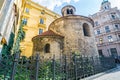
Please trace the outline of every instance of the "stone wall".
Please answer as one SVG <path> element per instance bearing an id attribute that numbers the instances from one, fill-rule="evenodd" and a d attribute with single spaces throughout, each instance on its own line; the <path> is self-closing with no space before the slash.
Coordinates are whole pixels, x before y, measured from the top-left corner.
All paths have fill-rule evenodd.
<path id="1" fill-rule="evenodd" d="M 95 40 L 93 31 L 93 27 L 92 20 L 88 18 L 80 16 L 66 16 L 68 17 L 63 17 L 56 20 L 49 26 L 49 29 L 52 30 L 58 34 L 63 35 L 65 37 L 64 40 L 64 48 L 63 53 L 68 54 L 75 52 L 81 53 L 81 54 L 89 56 L 94 55 L 94 56 L 98 56 L 97 48 L 95 44 Z M 90 29 L 90 37 L 86 36 L 84 36 L 83 29 L 83 24 L 86 23 L 89 25 Z"/>
<path id="2" fill-rule="evenodd" d="M 33 54 L 34 56 L 37 52 L 38 54 L 39 52 L 40 56 L 44 56 L 44 58 L 50 58 L 51 57 L 52 58 L 54 54 L 56 57 L 56 58 L 60 58 L 59 57 L 62 52 L 64 43 L 63 45 L 63 39 L 58 37 L 42 37 L 38 39 L 37 38 L 34 42 L 33 40 L 34 44 L 33 49 Z M 44 49 L 46 44 L 50 44 L 50 52 L 49 53 L 45 53 Z"/>

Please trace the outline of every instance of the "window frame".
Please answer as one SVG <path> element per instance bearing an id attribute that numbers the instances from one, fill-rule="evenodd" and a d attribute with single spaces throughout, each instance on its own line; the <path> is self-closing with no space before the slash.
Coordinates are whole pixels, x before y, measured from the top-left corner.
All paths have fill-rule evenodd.
<path id="1" fill-rule="evenodd" d="M 22 24 L 27 25 L 28 21 L 28 19 L 27 18 L 23 18 L 22 23 Z"/>
<path id="2" fill-rule="evenodd" d="M 43 33 L 43 29 L 40 28 L 39 30 L 39 34 L 42 34 Z"/>
<path id="3" fill-rule="evenodd" d="M 97 29 L 97 35 L 101 34 L 101 33 L 100 29 Z"/>
<path id="4" fill-rule="evenodd" d="M 104 57 L 103 52 L 102 48 L 101 50 L 100 48 L 98 51 L 100 57 Z"/>
<path id="5" fill-rule="evenodd" d="M 25 8 L 25 12 L 28 13 L 30 12 L 30 9 L 29 8 Z"/>
<path id="6" fill-rule="evenodd" d="M 48 43 L 46 45 L 45 43 L 44 49 L 45 54 L 46 53 L 50 53 L 50 44 Z"/>
<path id="7" fill-rule="evenodd" d="M 105 26 L 105 29 L 106 33 L 110 32 L 110 27 L 109 26 Z"/>
<path id="8" fill-rule="evenodd" d="M 111 15 L 110 13 L 111 17 L 113 20 L 117 18 L 116 13 L 111 13 Z"/>
<path id="9" fill-rule="evenodd" d="M 83 33 L 85 37 L 91 37 L 90 26 L 86 23 L 84 23 L 83 26 Z"/>
<path id="10" fill-rule="evenodd" d="M 116 27 L 114 28 L 118 30 L 119 28 L 119 24 L 115 24 L 114 26 Z"/>
<path id="11" fill-rule="evenodd" d="M 96 21 L 94 22 L 95 26 L 98 26 L 98 21 Z"/>
<path id="12" fill-rule="evenodd" d="M 113 37 L 110 35 L 108 36 L 107 37 L 109 42 L 112 42 L 113 41 Z"/>
<path id="13" fill-rule="evenodd" d="M 40 18 L 40 22 L 38 23 L 43 24 L 44 24 L 44 19 L 42 18 Z"/>

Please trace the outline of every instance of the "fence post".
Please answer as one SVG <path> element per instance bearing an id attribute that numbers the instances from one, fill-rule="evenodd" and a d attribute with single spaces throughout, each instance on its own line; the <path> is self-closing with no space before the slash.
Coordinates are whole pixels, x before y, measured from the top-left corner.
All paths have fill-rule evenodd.
<path id="1" fill-rule="evenodd" d="M 53 79 L 51 80 L 55 80 L 55 56 L 54 54 L 52 63 L 53 65 Z"/>
<path id="2" fill-rule="evenodd" d="M 36 54 L 36 67 L 35 76 L 35 80 L 38 80 L 38 76 L 39 68 L 39 63 L 40 57 L 39 59 L 39 54 Z"/>
<path id="3" fill-rule="evenodd" d="M 67 67 L 67 59 L 65 54 L 65 79 L 68 80 L 68 76 Z"/>
<path id="4" fill-rule="evenodd" d="M 92 55 L 91 59 L 93 70 L 91 74 L 94 75 L 95 73 L 95 65 L 94 67 L 95 63 L 94 65 L 94 59 Z"/>
<path id="5" fill-rule="evenodd" d="M 75 76 L 75 80 L 77 80 L 77 66 L 76 59 L 76 55 L 74 53 L 74 68 Z"/>
<path id="6" fill-rule="evenodd" d="M 14 80 L 14 78 L 16 70 L 16 66 L 18 61 L 19 55 L 19 53 L 16 53 L 14 57 L 13 65 L 12 70 L 12 71 L 11 75 L 10 80 Z"/>

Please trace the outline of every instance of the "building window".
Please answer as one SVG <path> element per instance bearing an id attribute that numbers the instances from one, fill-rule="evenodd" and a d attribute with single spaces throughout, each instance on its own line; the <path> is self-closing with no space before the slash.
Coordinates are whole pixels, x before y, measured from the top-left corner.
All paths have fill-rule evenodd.
<path id="1" fill-rule="evenodd" d="M 108 41 L 111 42 L 113 41 L 111 34 L 109 37 L 108 35 Z"/>
<path id="2" fill-rule="evenodd" d="M 73 10 L 71 9 L 67 9 L 67 14 L 73 14 Z"/>
<path id="3" fill-rule="evenodd" d="M 95 23 L 95 26 L 98 26 L 98 21 L 95 21 L 94 25 Z"/>
<path id="4" fill-rule="evenodd" d="M 42 15 L 44 15 L 44 12 L 41 12 Z"/>
<path id="5" fill-rule="evenodd" d="M 43 29 L 39 29 L 39 34 L 42 34 L 43 33 Z"/>
<path id="6" fill-rule="evenodd" d="M 73 14 L 73 10 L 71 8 L 70 13 L 71 14 Z"/>
<path id="7" fill-rule="evenodd" d="M 109 5 L 107 5 L 103 8 L 106 10 L 110 8 Z"/>
<path id="8" fill-rule="evenodd" d="M 102 50 L 98 50 L 98 52 L 100 57 L 104 57 Z"/>
<path id="9" fill-rule="evenodd" d="M 44 49 L 45 53 L 50 53 L 50 44 L 46 44 Z"/>
<path id="10" fill-rule="evenodd" d="M 107 9 L 106 5 L 104 8 Z"/>
<path id="11" fill-rule="evenodd" d="M 98 35 L 101 34 L 100 31 L 100 29 L 98 29 L 97 32 Z"/>
<path id="12" fill-rule="evenodd" d="M 120 35 L 118 35 L 118 36 L 120 40 Z"/>
<path id="13" fill-rule="evenodd" d="M 27 19 L 25 17 L 22 21 L 22 24 L 27 25 Z"/>
<path id="14" fill-rule="evenodd" d="M 111 55 L 115 58 L 118 56 L 117 51 L 117 49 L 115 48 L 110 48 Z"/>
<path id="15" fill-rule="evenodd" d="M 109 26 L 107 26 L 105 27 L 106 33 L 110 32 Z"/>
<path id="16" fill-rule="evenodd" d="M 44 24 L 44 19 L 41 18 L 40 20 L 40 24 Z"/>
<path id="17" fill-rule="evenodd" d="M 83 26 L 83 30 L 84 36 L 89 36 L 90 38 L 90 28 L 87 23 L 84 23 Z"/>
<path id="18" fill-rule="evenodd" d="M 26 8 L 25 11 L 27 13 L 29 13 L 29 8 Z"/>
<path id="19" fill-rule="evenodd" d="M 111 17 L 112 19 L 116 19 L 116 14 L 115 13 L 111 13 Z"/>
<path id="20" fill-rule="evenodd" d="M 67 14 L 69 14 L 69 9 L 67 9 Z"/>
<path id="21" fill-rule="evenodd" d="M 45 10 L 42 10 L 41 13 L 43 16 L 45 14 Z"/>
<path id="22" fill-rule="evenodd" d="M 102 44 L 103 43 L 103 39 L 101 38 L 99 38 L 99 43 Z"/>
<path id="23" fill-rule="evenodd" d="M 115 29 L 119 29 L 119 28 L 118 24 L 115 24 Z"/>

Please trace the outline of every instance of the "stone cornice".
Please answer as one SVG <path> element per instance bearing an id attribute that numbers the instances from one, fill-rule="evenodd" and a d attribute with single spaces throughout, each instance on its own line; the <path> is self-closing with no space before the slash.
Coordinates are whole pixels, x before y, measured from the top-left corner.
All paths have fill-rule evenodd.
<path id="1" fill-rule="evenodd" d="M 50 30 L 50 26 L 54 25 L 54 23 L 59 23 L 57 22 L 62 21 L 66 19 L 72 20 L 76 19 L 74 20 L 78 19 L 76 20 L 84 20 L 90 22 L 94 27 L 94 23 L 92 19 L 91 18 L 79 15 L 70 15 L 72 16 L 67 16 L 61 17 L 55 20 L 50 24 L 49 28 Z"/>

